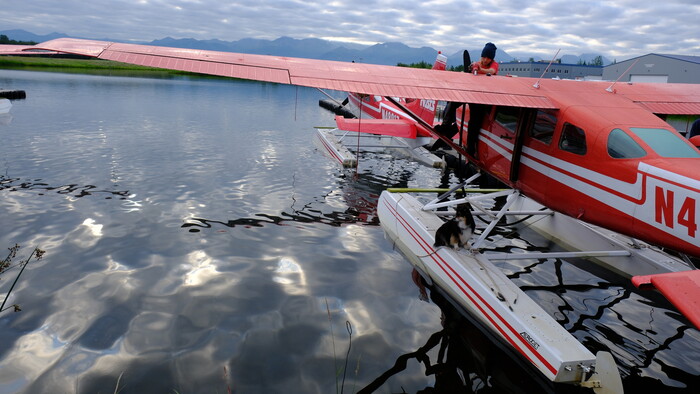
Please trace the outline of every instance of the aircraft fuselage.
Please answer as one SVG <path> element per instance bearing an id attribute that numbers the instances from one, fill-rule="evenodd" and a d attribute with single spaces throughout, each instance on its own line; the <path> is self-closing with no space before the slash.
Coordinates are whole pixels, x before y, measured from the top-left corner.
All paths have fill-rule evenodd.
<path id="1" fill-rule="evenodd" d="M 700 209 L 700 152 L 664 121 L 628 100 L 605 90 L 602 83 L 598 92 L 574 81 L 548 81 L 542 89 L 553 86 L 549 97 L 559 106 L 560 110 L 543 110 L 513 107 L 493 106 L 484 120 L 479 140 L 477 162 L 479 166 L 508 185 L 552 209 L 624 234 L 695 256 L 700 256 L 700 237 L 698 231 L 698 213 Z"/>

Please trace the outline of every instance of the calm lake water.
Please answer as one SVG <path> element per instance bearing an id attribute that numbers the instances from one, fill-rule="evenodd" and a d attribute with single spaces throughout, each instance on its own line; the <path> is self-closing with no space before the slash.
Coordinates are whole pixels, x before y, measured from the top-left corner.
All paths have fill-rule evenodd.
<path id="1" fill-rule="evenodd" d="M 0 313 L 0 393 L 91 393 L 104 392 L 137 393 L 306 393 L 357 392 L 394 365 L 400 355 L 417 351 L 441 327 L 439 307 L 419 300 L 409 265 L 384 237 L 375 215 L 376 198 L 386 187 L 437 186 L 452 181 L 435 170 L 379 153 L 366 154 L 357 172 L 340 169 L 312 145 L 313 126 L 333 126 L 333 115 L 317 105 L 324 96 L 316 90 L 269 84 L 199 78 L 160 79 L 0 70 L 0 89 L 25 89 L 28 99 L 14 101 L 10 114 L 0 117 L 0 247 L 22 246 L 18 257 L 27 257 L 36 245 L 47 251 L 42 261 L 29 263 L 8 302 L 20 304 L 23 311 Z M 610 349 L 620 366 L 627 392 L 643 388 L 664 392 L 696 392 L 700 387 L 700 335 L 663 301 L 631 288 L 620 278 L 589 270 L 580 264 L 556 260 L 525 266 L 503 264 L 504 270 L 592 350 Z M 410 360 L 405 370 L 389 378 L 376 393 L 416 393 L 436 383 L 420 363 Z M 489 370 L 493 383 L 473 383 L 474 392 L 492 393 L 512 370 Z M 10 270 L 0 280 L 0 297 L 4 298 L 17 270 Z M 507 240 L 508 245 L 542 247 L 536 237 L 529 245 L 518 239 Z M 438 348 L 429 353 L 434 363 Z"/>

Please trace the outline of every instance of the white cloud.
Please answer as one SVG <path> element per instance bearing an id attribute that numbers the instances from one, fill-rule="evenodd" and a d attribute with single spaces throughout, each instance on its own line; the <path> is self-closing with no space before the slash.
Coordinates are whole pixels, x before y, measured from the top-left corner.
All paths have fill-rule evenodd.
<path id="1" fill-rule="evenodd" d="M 550 58 L 559 49 L 569 54 L 599 53 L 619 60 L 651 52 L 700 55 L 700 40 L 695 16 L 700 15 L 700 5 L 694 0 L 670 0 L 654 3 L 642 3 L 631 0 L 587 2 L 576 2 L 557 0 L 528 1 L 524 0 L 497 0 L 485 5 L 459 0 L 359 0 L 352 2 L 332 1 L 326 4 L 299 0 L 266 0 L 229 2 L 217 0 L 122 0 L 64 1 L 35 0 L 6 2 L 0 10 L 0 25 L 5 29 L 22 29 L 39 34 L 57 32 L 79 37 L 147 41 L 168 37 L 178 38 L 217 39 L 232 41 L 244 38 L 274 39 L 283 36 L 297 38 L 332 37 L 365 43 L 398 41 L 413 47 L 430 46 L 448 53 L 467 48 L 481 47 L 486 41 L 492 41 L 500 48 L 511 53 L 528 53 Z"/>

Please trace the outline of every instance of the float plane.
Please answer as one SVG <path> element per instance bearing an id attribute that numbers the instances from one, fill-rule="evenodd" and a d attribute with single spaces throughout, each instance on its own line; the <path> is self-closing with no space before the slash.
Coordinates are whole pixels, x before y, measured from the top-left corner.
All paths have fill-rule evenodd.
<path id="1" fill-rule="evenodd" d="M 677 255 L 700 259 L 700 236 L 698 225 L 700 206 L 700 141 L 685 139 L 661 118 L 667 115 L 700 115 L 700 85 L 619 83 L 489 76 L 367 64 L 221 52 L 72 39 L 58 39 L 39 44 L 34 49 L 69 53 L 133 64 L 198 73 L 350 92 L 359 97 L 380 97 L 409 115 L 413 121 L 377 119 L 365 130 L 360 130 L 360 120 L 336 118 L 339 128 L 415 139 L 424 136 L 439 138 L 470 161 L 482 173 L 490 175 L 512 190 L 496 192 L 507 200 L 499 210 L 478 212 L 493 220 L 467 248 L 434 247 L 435 233 L 444 221 L 435 210 L 468 201 L 477 209 L 478 196 L 445 201 L 447 193 L 428 203 L 406 193 L 383 191 L 378 204 L 378 214 L 384 230 L 426 281 L 445 294 L 479 326 L 526 365 L 551 382 L 573 383 L 602 392 L 622 392 L 619 374 L 610 353 L 594 355 L 506 277 L 491 261 L 518 258 L 549 258 L 555 256 L 532 253 L 489 253 L 486 249 L 488 234 L 506 214 L 526 218 L 544 214 L 549 219 L 536 221 L 543 230 L 556 234 L 572 245 L 589 242 L 604 250 L 589 250 L 579 255 L 607 260 L 612 268 L 626 272 L 639 287 L 657 287 L 695 326 L 700 328 L 700 271 L 664 251 L 671 250 Z M 467 135 L 468 146 L 438 134 L 427 120 L 406 107 L 418 99 L 418 104 L 441 101 L 464 103 L 470 107 Z"/>

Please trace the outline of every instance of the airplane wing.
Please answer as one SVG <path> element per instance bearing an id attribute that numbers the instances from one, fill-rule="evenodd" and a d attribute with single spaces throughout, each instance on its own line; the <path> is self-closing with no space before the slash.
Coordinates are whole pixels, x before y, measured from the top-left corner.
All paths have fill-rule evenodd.
<path id="1" fill-rule="evenodd" d="M 635 286 L 643 290 L 657 289 L 698 329 L 700 329 L 700 270 L 693 270 L 641 276 L 633 276 L 632 281 Z"/>
<path id="2" fill-rule="evenodd" d="M 62 38 L 41 43 L 31 48 L 77 54 L 133 64 L 214 75 L 311 87 L 392 97 L 427 99 L 532 108 L 557 109 L 557 104 L 551 101 L 545 91 L 533 87 L 535 78 L 482 77 L 469 74 L 390 66 L 247 54 L 129 44 L 100 41 Z M 700 84 L 616 83 L 612 94 L 623 96 L 655 114 L 680 115 L 700 115 Z M 581 82 L 586 84 L 599 82 Z"/>
<path id="3" fill-rule="evenodd" d="M 556 105 L 543 93 L 532 87 L 532 83 L 516 78 L 474 76 L 470 74 L 401 67 L 284 57 L 164 47 L 62 38 L 38 44 L 35 48 L 82 55 L 132 64 L 229 77 L 297 85 L 325 89 L 394 97 L 441 100 L 534 108 L 557 109 Z"/>
<path id="4" fill-rule="evenodd" d="M 30 45 L 18 45 L 4 44 L 0 44 L 0 55 L 37 55 L 56 54 L 57 52 L 53 51 L 49 51 L 37 50 L 36 46 Z"/>
<path id="5" fill-rule="evenodd" d="M 623 83 L 614 85 L 615 94 L 621 95 L 638 104 L 644 108 L 655 114 L 676 115 L 700 115 L 700 85 L 694 84 L 660 83 Z"/>
<path id="6" fill-rule="evenodd" d="M 24 51 L 34 48 L 33 46 L 27 45 L 11 45 L 4 44 L 0 45 L 0 55 L 6 55 L 19 54 L 21 55 L 23 50 Z"/>

